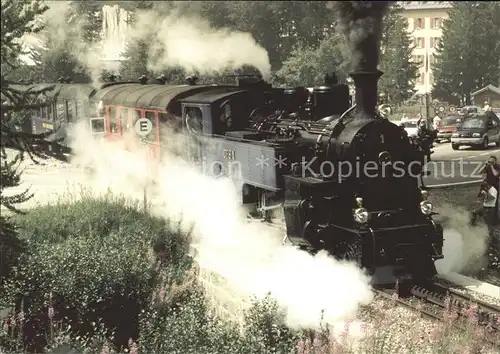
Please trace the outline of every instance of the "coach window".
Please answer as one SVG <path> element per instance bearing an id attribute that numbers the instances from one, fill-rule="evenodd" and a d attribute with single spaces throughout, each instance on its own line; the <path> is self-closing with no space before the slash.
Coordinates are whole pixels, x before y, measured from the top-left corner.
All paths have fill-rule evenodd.
<path id="1" fill-rule="evenodd" d="M 48 118 L 47 113 L 47 107 L 41 107 L 40 110 L 40 117 L 45 120 L 49 119 Z"/>
<path id="2" fill-rule="evenodd" d="M 105 132 L 105 127 L 104 120 L 101 118 L 92 118 L 91 121 L 91 129 L 93 133 L 101 133 Z"/>
<path id="3" fill-rule="evenodd" d="M 67 108 L 67 112 L 68 122 L 72 122 L 76 120 L 75 109 L 73 101 L 68 101 L 66 102 Z"/>
<path id="4" fill-rule="evenodd" d="M 121 129 L 122 133 L 126 132 L 127 131 L 128 119 L 128 109 L 124 108 L 121 108 L 119 111 L 119 118 L 118 118 L 121 124 Z"/>
<path id="5" fill-rule="evenodd" d="M 109 111 L 110 127 L 110 132 L 113 133 L 117 133 L 118 131 L 117 115 L 117 111 L 115 107 L 109 107 Z"/>
<path id="6" fill-rule="evenodd" d="M 46 107 L 47 113 L 47 118 L 48 120 L 52 120 L 54 119 L 53 114 L 53 110 L 52 103 L 51 103 Z"/>
<path id="7" fill-rule="evenodd" d="M 152 129 L 151 131 L 145 138 L 151 141 L 155 141 L 156 139 L 156 123 L 155 112 L 147 111 L 145 113 L 145 118 L 147 118 L 152 124 Z"/>
<path id="8" fill-rule="evenodd" d="M 84 117 L 85 115 L 83 109 L 83 102 L 81 100 L 77 100 L 76 103 L 76 109 L 75 116 L 76 118 L 80 117 Z"/>
<path id="9" fill-rule="evenodd" d="M 140 110 L 134 109 L 129 109 L 128 116 L 129 117 L 127 125 L 127 131 L 132 130 L 136 121 L 136 120 L 141 118 L 141 114 Z"/>
<path id="10" fill-rule="evenodd" d="M 203 129 L 203 117 L 202 110 L 198 107 L 185 107 L 184 112 L 185 121 L 186 125 L 186 129 L 191 133 L 196 134 L 202 133 Z"/>
<path id="11" fill-rule="evenodd" d="M 65 118 L 66 112 L 66 107 L 64 103 L 57 103 L 56 108 L 57 108 L 56 113 L 57 111 L 57 115 L 55 120 L 60 123 L 64 122 L 66 117 Z"/>

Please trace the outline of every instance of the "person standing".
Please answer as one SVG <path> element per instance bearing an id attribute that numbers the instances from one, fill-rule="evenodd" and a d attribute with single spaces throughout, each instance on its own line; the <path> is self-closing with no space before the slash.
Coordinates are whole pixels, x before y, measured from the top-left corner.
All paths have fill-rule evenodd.
<path id="1" fill-rule="evenodd" d="M 498 190 L 500 189 L 500 166 L 498 163 L 497 157 L 492 155 L 488 159 L 483 170 L 483 173 L 486 181 Z"/>
<path id="2" fill-rule="evenodd" d="M 440 127 L 442 119 L 437 115 L 433 118 L 433 128 L 434 130 L 438 130 L 439 126 Z"/>
<path id="3" fill-rule="evenodd" d="M 484 112 L 488 112 L 491 111 L 491 108 L 487 101 L 484 102 L 483 110 Z"/>

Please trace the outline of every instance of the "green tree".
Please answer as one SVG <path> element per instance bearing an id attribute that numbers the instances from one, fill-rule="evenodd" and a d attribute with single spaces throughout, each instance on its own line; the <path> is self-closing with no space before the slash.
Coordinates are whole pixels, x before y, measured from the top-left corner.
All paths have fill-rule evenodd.
<path id="1" fill-rule="evenodd" d="M 395 104 L 399 104 L 408 99 L 415 93 L 414 87 L 418 71 L 418 64 L 411 61 L 414 46 L 411 37 L 407 30 L 407 20 L 401 14 L 401 8 L 398 4 L 390 7 L 389 13 L 385 16 L 382 38 L 380 62 L 380 68 L 384 73 L 379 82 L 379 92 L 383 94 L 383 100 L 389 103 Z"/>
<path id="2" fill-rule="evenodd" d="M 282 67 L 274 75 L 273 80 L 275 84 L 288 87 L 297 86 L 313 86 L 323 84 L 325 74 L 335 72 L 339 80 L 343 81 L 347 78 L 348 70 L 348 62 L 343 41 L 337 34 L 333 34 L 322 41 L 318 48 L 314 49 L 309 47 L 299 46 L 293 50 L 288 59 L 284 62 Z"/>
<path id="3" fill-rule="evenodd" d="M 20 63 L 19 56 L 27 54 L 22 41 L 24 35 L 39 32 L 42 28 L 37 25 L 36 19 L 48 9 L 41 1 L 15 0 L 1 0 L 1 62 L 3 66 L 1 74 L 1 132 L 0 149 L 1 159 L 0 182 L 0 206 L 15 213 L 22 213 L 15 205 L 29 200 L 32 195 L 27 191 L 11 196 L 6 196 L 3 191 L 7 188 L 19 185 L 20 181 L 20 175 L 15 168 L 24 155 L 20 154 L 13 159 L 9 158 L 4 148 L 8 143 L 18 149 L 35 152 L 32 146 L 36 143 L 39 137 L 16 131 L 11 121 L 13 116 L 12 112 L 17 112 L 30 108 L 29 97 L 20 90 L 11 85 L 13 83 L 7 77 L 9 70 L 15 70 Z M 15 225 L 11 221 L 4 211 L 0 214 L 0 284 L 5 280 L 16 261 L 22 245 L 17 236 Z"/>
<path id="4" fill-rule="evenodd" d="M 452 7 L 449 11 L 449 18 L 444 20 L 442 32 L 442 38 L 437 48 L 436 63 L 434 70 L 434 84 L 432 94 L 434 98 L 453 103 L 471 104 L 471 93 L 489 84 L 497 84 L 500 76 L 500 68 L 499 64 L 500 48 L 498 41 L 500 34 L 500 4 L 496 2 L 475 2 L 453 2 Z"/>
<path id="5" fill-rule="evenodd" d="M 122 54 L 123 60 L 120 65 L 119 73 L 122 79 L 127 80 L 137 80 L 141 75 L 145 75 L 151 77 L 154 75 L 147 67 L 149 52 L 149 46 L 147 41 L 142 39 L 133 38 L 127 42 L 125 50 Z M 136 20 L 136 14 L 138 11 L 149 10 L 153 8 L 154 4 L 148 1 L 138 1 L 125 7 L 126 10 L 130 12 L 129 22 L 129 26 L 133 26 Z"/>

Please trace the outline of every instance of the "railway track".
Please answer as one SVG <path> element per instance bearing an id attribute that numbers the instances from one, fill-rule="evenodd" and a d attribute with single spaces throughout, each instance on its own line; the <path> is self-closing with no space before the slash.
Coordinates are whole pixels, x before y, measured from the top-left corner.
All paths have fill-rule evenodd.
<path id="1" fill-rule="evenodd" d="M 399 305 L 418 311 L 422 315 L 428 318 L 442 322 L 446 322 L 455 316 L 452 323 L 463 328 L 469 323 L 484 326 L 485 330 L 485 339 L 492 345 L 500 346 L 500 307 L 471 297 L 467 295 L 441 285 L 433 283 L 423 286 L 415 286 L 405 292 L 401 297 L 397 289 L 375 289 L 374 292 L 381 297 L 392 300 Z"/>

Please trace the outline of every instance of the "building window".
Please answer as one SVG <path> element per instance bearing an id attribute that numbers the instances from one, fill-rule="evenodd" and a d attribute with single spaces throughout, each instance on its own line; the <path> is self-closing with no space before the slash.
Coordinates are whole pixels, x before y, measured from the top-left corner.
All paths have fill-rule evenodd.
<path id="1" fill-rule="evenodd" d="M 422 67 L 424 63 L 424 56 L 422 55 L 414 55 L 412 58 L 413 62 L 419 67 Z"/>
<path id="2" fill-rule="evenodd" d="M 425 28 L 425 19 L 423 18 L 415 18 L 415 28 L 421 29 Z"/>
<path id="3" fill-rule="evenodd" d="M 441 18 L 431 18 L 431 28 L 437 29 L 441 28 L 443 23 L 443 19 Z"/>
<path id="4" fill-rule="evenodd" d="M 425 48 L 425 38 L 421 37 L 417 37 L 416 39 L 415 37 L 415 47 L 418 48 Z"/>
<path id="5" fill-rule="evenodd" d="M 430 39 L 430 48 L 436 48 L 438 46 L 440 39 L 439 37 L 433 37 L 431 38 Z"/>

